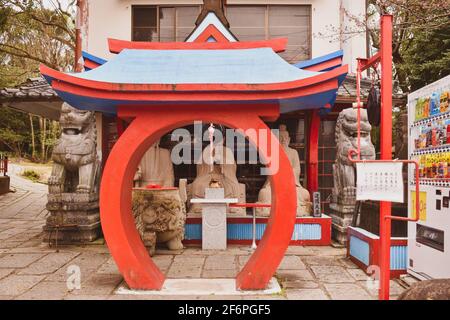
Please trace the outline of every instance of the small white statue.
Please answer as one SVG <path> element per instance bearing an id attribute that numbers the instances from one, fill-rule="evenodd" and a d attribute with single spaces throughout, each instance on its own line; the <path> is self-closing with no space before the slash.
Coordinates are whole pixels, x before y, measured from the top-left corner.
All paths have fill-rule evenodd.
<path id="1" fill-rule="evenodd" d="M 301 172 L 300 161 L 298 153 L 296 150 L 289 147 L 290 140 L 289 133 L 287 130 L 285 125 L 280 125 L 279 130 L 279 137 L 280 143 L 287 155 L 293 169 L 297 193 L 297 216 L 309 216 L 311 213 L 312 205 L 310 201 L 310 192 L 301 186 L 299 179 Z M 268 178 L 259 193 L 258 198 L 258 203 L 267 204 L 271 204 L 271 186 Z M 270 208 L 257 208 L 256 211 L 257 215 L 264 216 L 270 216 Z"/>

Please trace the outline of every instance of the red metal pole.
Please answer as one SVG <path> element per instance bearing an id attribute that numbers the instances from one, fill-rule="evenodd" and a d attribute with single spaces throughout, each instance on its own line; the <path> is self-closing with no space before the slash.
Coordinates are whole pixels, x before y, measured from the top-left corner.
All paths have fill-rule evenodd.
<path id="1" fill-rule="evenodd" d="M 381 117 L 380 138 L 381 160 L 388 160 L 392 159 L 392 20 L 392 15 L 383 15 L 381 18 L 381 41 L 380 45 L 381 59 L 381 72 L 382 76 L 381 83 Z M 385 217 L 391 216 L 391 202 L 382 201 L 380 204 L 380 255 L 379 259 L 380 263 L 380 279 L 379 300 L 389 300 L 390 268 L 391 224 L 391 220 Z"/>
<path id="2" fill-rule="evenodd" d="M 307 147 L 308 145 L 307 160 L 307 190 L 311 193 L 318 191 L 318 178 L 319 174 L 318 169 L 318 147 L 319 139 L 320 121 L 320 117 L 317 110 L 315 110 L 310 112 L 309 122 L 308 131 L 309 129 Z"/>

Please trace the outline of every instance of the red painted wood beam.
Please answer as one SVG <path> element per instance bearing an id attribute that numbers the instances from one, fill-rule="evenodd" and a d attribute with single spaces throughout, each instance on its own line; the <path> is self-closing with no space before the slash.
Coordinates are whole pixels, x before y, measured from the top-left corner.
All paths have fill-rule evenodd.
<path id="1" fill-rule="evenodd" d="M 158 50 L 216 50 L 239 49 L 243 49 L 262 48 L 266 47 L 271 48 L 276 52 L 282 52 L 286 50 L 288 38 L 281 38 L 266 40 L 250 41 L 228 42 L 138 42 L 114 39 L 109 38 L 108 41 L 109 49 L 111 53 L 119 53 L 124 49 Z"/>
<path id="2" fill-rule="evenodd" d="M 362 72 L 369 68 L 373 66 L 381 60 L 381 55 L 379 51 L 378 53 L 377 53 L 368 59 L 361 58 L 357 59 L 360 61 L 361 65 L 360 70 L 361 68 L 361 72 Z"/>
<path id="3" fill-rule="evenodd" d="M 311 193 L 318 191 L 319 187 L 319 179 L 318 156 L 318 146 L 319 140 L 320 122 L 320 118 L 319 114 L 317 110 L 309 111 L 308 123 L 307 162 L 306 161 L 307 167 L 306 166 L 307 176 L 307 190 Z"/>

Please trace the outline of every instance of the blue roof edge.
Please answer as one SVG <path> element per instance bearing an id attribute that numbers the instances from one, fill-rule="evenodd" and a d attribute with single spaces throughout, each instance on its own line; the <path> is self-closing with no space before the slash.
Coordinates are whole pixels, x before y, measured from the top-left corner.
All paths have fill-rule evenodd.
<path id="1" fill-rule="evenodd" d="M 308 60 L 301 61 L 292 65 L 296 67 L 301 69 L 316 65 L 339 57 L 343 57 L 343 50 L 339 50 L 329 54 Z"/>
<path id="2" fill-rule="evenodd" d="M 83 59 L 87 59 L 92 61 L 100 65 L 106 64 L 107 60 L 101 58 L 93 55 L 85 51 L 82 51 L 82 55 Z"/>

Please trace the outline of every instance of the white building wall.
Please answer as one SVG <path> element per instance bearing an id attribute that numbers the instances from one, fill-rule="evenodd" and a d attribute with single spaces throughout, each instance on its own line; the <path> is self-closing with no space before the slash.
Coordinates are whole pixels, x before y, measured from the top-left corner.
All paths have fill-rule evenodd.
<path id="1" fill-rule="evenodd" d="M 107 59 L 111 58 L 113 54 L 109 53 L 107 41 L 107 38 L 114 38 L 124 40 L 131 40 L 131 5 L 170 5 L 195 4 L 199 5 L 204 2 L 200 0 L 115 0 L 89 0 L 89 28 L 87 48 L 82 49 L 94 55 Z"/>
<path id="2" fill-rule="evenodd" d="M 356 58 L 367 58 L 367 35 L 365 31 L 361 29 L 361 26 L 358 26 L 358 21 L 364 21 L 366 13 L 366 0 L 341 0 L 341 15 L 343 22 L 343 28 L 342 42 L 341 46 L 344 51 L 344 63 L 349 65 L 349 72 L 356 73 Z"/>
<path id="3" fill-rule="evenodd" d="M 312 57 L 320 56 L 340 49 L 344 49 L 344 62 L 349 64 L 350 72 L 356 72 L 356 57 L 366 57 L 366 37 L 364 32 L 350 37 L 345 33 L 350 30 L 354 30 L 356 26 L 352 20 L 348 18 L 346 12 L 353 16 L 363 17 L 366 11 L 365 6 L 366 0 L 228 0 L 226 4 L 268 4 L 287 5 L 300 4 L 312 6 L 312 37 L 311 41 L 312 51 Z M 89 31 L 86 51 L 103 58 L 109 59 L 112 55 L 108 52 L 107 37 L 131 40 L 131 5 L 154 4 L 167 5 L 188 4 L 202 4 L 203 0 L 89 0 Z"/>

